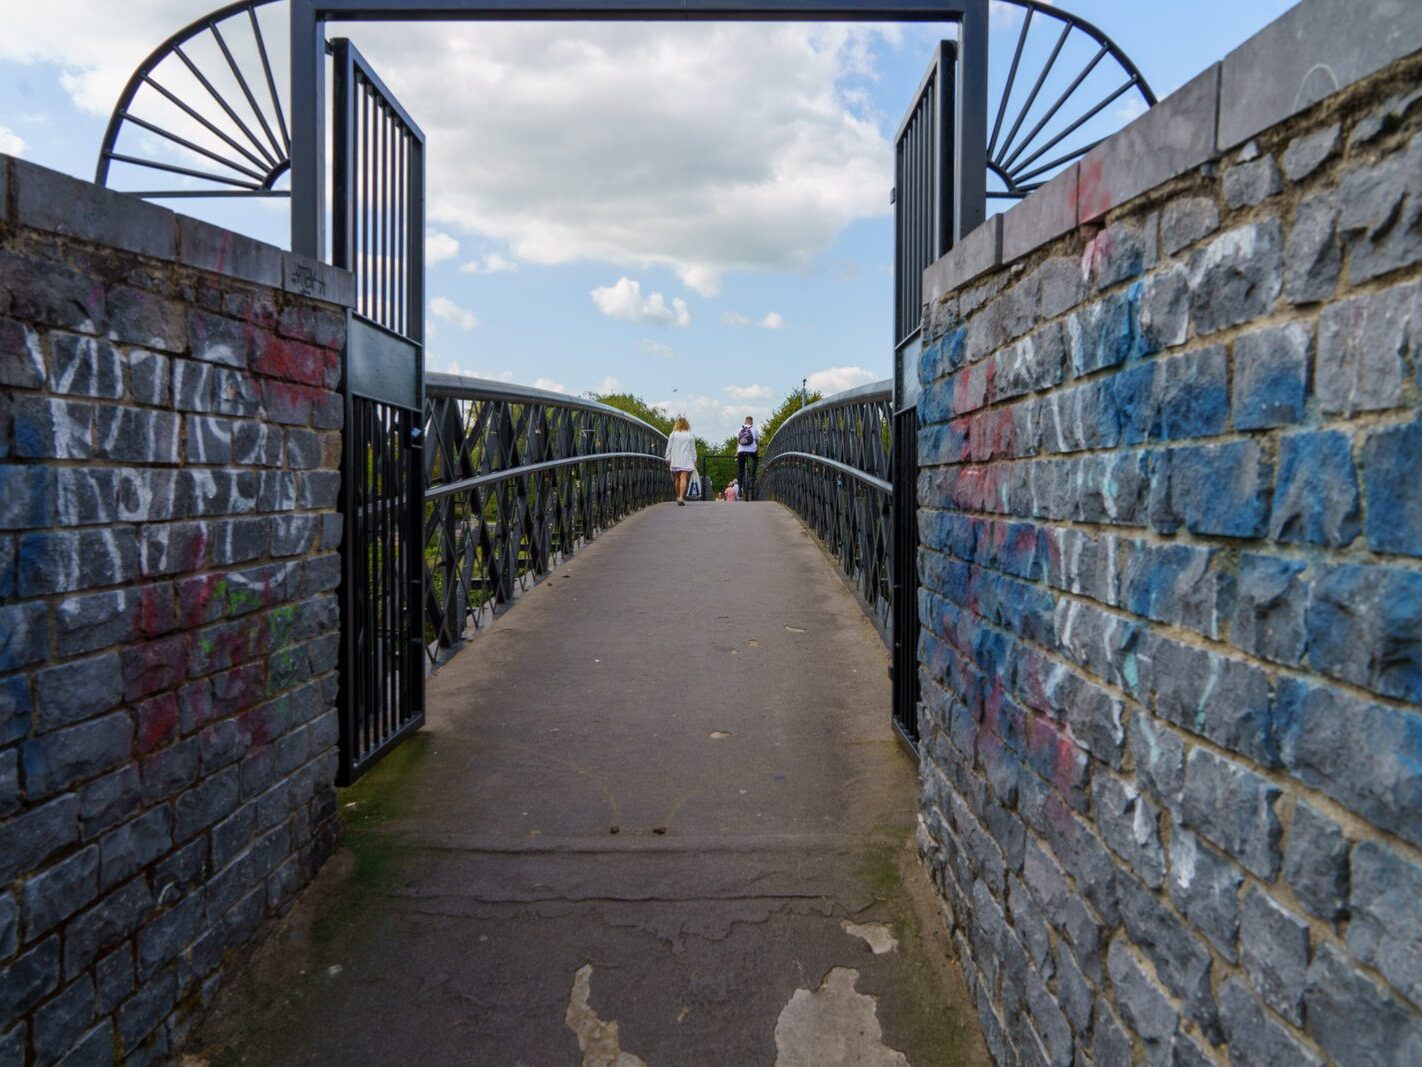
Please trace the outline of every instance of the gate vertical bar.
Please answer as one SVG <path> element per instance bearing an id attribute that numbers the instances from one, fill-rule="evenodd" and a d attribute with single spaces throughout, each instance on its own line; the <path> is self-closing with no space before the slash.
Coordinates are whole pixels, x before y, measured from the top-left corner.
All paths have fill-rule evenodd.
<path id="1" fill-rule="evenodd" d="M 320 260 L 326 260 L 325 217 L 325 42 L 324 23 L 318 16 L 314 0 L 290 0 L 290 66 L 291 92 L 289 102 L 291 124 L 290 167 L 291 206 L 291 251 Z"/>
<path id="2" fill-rule="evenodd" d="M 988 0 L 964 0 L 958 51 L 957 49 L 953 151 L 953 243 L 957 242 L 986 220 L 989 11 Z"/>

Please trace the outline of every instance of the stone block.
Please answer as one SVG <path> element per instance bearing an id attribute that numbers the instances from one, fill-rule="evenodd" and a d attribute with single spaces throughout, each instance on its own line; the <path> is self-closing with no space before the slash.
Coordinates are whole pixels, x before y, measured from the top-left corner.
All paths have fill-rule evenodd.
<path id="1" fill-rule="evenodd" d="M 167 406 L 171 399 L 171 361 L 169 357 L 138 348 L 128 354 L 130 396 L 137 402 L 157 406 Z"/>
<path id="2" fill-rule="evenodd" d="M 23 1017 L 59 985 L 60 942 L 58 936 L 52 936 L 0 967 L 0 1016 L 8 1021 Z"/>
<path id="3" fill-rule="evenodd" d="M 350 272 L 299 254 L 287 253 L 283 258 L 283 278 L 282 287 L 289 293 L 349 308 L 354 306 L 355 292 L 354 275 Z"/>
<path id="4" fill-rule="evenodd" d="M 1069 365 L 1073 377 L 1080 377 L 1106 367 L 1116 366 L 1155 350 L 1150 339 L 1141 333 L 1139 309 L 1145 286 L 1137 282 L 1124 292 L 1118 292 L 1079 309 L 1066 320 Z"/>
<path id="5" fill-rule="evenodd" d="M 31 530 L 52 525 L 55 519 L 57 503 L 56 471 L 49 466 L 0 464 L 0 530 Z"/>
<path id="6" fill-rule="evenodd" d="M 204 362 L 239 369 L 245 369 L 259 348 L 261 333 L 249 324 L 191 308 L 187 313 L 188 328 L 191 339 L 193 357 Z"/>
<path id="7" fill-rule="evenodd" d="M 1325 414 L 1347 414 L 1395 407 L 1401 404 L 1405 357 L 1418 349 L 1422 320 L 1422 283 L 1412 282 L 1376 293 L 1336 303 L 1326 308 L 1321 317 L 1315 384 L 1320 407 Z"/>
<path id="8" fill-rule="evenodd" d="M 194 516 L 247 514 L 257 510 L 260 481 L 257 472 L 216 469 L 189 469 L 182 472 L 182 482 Z"/>
<path id="9" fill-rule="evenodd" d="M 42 344 L 38 332 L 28 324 L 8 319 L 0 319 L 0 386 L 11 388 L 38 389 L 43 387 L 47 379 L 46 362 Z"/>
<path id="10" fill-rule="evenodd" d="M 1278 448 L 1278 471 L 1273 500 L 1269 531 L 1270 537 L 1275 541 L 1345 547 L 1355 539 L 1360 531 L 1360 502 L 1357 477 L 1352 458 L 1352 439 L 1345 432 L 1334 430 L 1285 435 L 1280 438 Z"/>
<path id="11" fill-rule="evenodd" d="M 184 493 L 185 487 L 177 470 L 158 468 L 133 468 L 117 471 L 117 517 L 120 522 L 148 523 L 185 518 L 190 510 Z"/>
<path id="12" fill-rule="evenodd" d="M 120 287 L 108 291 L 106 307 L 109 339 L 128 345 L 136 345 L 169 353 L 181 353 L 188 347 L 188 338 L 183 304 L 142 289 Z"/>
<path id="13" fill-rule="evenodd" d="M 1226 169 L 1223 176 L 1223 193 L 1226 206 L 1231 209 L 1256 206 L 1270 197 L 1278 194 L 1283 189 L 1283 176 L 1272 155 L 1264 155 L 1239 163 Z"/>
<path id="14" fill-rule="evenodd" d="M 119 657 L 114 651 L 84 659 L 71 661 L 39 671 L 35 676 L 36 705 L 35 724 L 39 733 L 49 731 L 96 716 L 117 706 L 124 697 Z M 114 593 L 96 597 L 74 598 L 65 604 L 90 604 L 97 599 L 122 598 L 124 594 Z M 131 631 L 131 616 L 120 623 L 119 640 L 126 639 Z M 106 613 L 113 605 L 105 604 L 100 606 Z M 102 615 L 96 621 L 106 621 Z"/>
<path id="15" fill-rule="evenodd" d="M 175 841 L 182 842 L 218 821 L 237 807 L 240 794 L 239 768 L 232 766 L 200 782 L 179 796 L 176 802 Z"/>
<path id="16" fill-rule="evenodd" d="M 90 275 L 61 262 L 0 250 L 0 292 L 8 298 L 9 314 L 16 319 L 88 333 L 99 332 L 107 320 L 104 287 L 94 285 Z"/>
<path id="17" fill-rule="evenodd" d="M 1405 153 L 1394 154 L 1374 165 L 1356 165 L 1341 174 L 1338 189 L 1339 212 L 1338 228 L 1349 251 L 1349 281 L 1355 285 L 1422 260 L 1422 169 L 1422 133 L 1414 136 Z"/>
<path id="18" fill-rule="evenodd" d="M 1229 978 L 1220 989 L 1221 1020 L 1229 1046 L 1230 1062 L 1245 1067 L 1269 1067 L 1276 1064 L 1297 1064 L 1301 1067 L 1324 1067 L 1325 1061 L 1299 1040 L 1293 1033 L 1270 1018 L 1244 984 L 1237 979 Z"/>
<path id="19" fill-rule="evenodd" d="M 1219 65 L 1213 65 L 1121 130 L 1092 149 L 1079 160 L 1078 211 L 1080 222 L 1090 221 L 1179 175 L 1209 161 L 1215 155 L 1214 133 L 1218 95 Z"/>
<path id="20" fill-rule="evenodd" d="M 1311 175 L 1331 157 L 1340 142 L 1340 125 L 1335 122 L 1329 125 L 1298 136 L 1291 140 L 1282 157 L 1283 171 L 1290 182 L 1299 182 Z"/>
<path id="21" fill-rule="evenodd" d="M 1332 687 L 1288 679 L 1279 683 L 1278 710 L 1281 751 L 1285 767 L 1305 784 L 1321 790 L 1375 824 L 1422 845 L 1422 784 L 1414 770 L 1422 756 L 1422 722 L 1408 712 L 1364 701 Z M 1336 860 L 1337 834 L 1311 830 L 1301 842 L 1298 867 L 1301 879 L 1313 888 L 1312 896 L 1303 899 L 1325 910 L 1337 910 L 1333 899 L 1338 878 Z"/>
<path id="22" fill-rule="evenodd" d="M 116 521 L 116 509 L 118 472 L 108 469 L 87 469 L 80 466 L 56 469 L 57 515 L 59 525 L 72 526 L 107 524 Z"/>
<path id="23" fill-rule="evenodd" d="M 170 968 L 145 982 L 140 983 L 136 993 L 119 1008 L 117 1015 L 119 1034 L 125 1049 L 137 1047 L 159 1026 L 171 1011 L 178 998 L 178 981 L 176 969 Z"/>
<path id="24" fill-rule="evenodd" d="M 1219 225 L 1219 209 L 1213 197 L 1173 197 L 1161 210 L 1159 240 L 1162 251 L 1167 255 L 1172 255 L 1216 231 Z"/>
<path id="25" fill-rule="evenodd" d="M 1077 224 L 1077 164 L 1073 163 L 1003 214 L 1002 229 L 1002 262 L 1009 263 L 1028 254 L 1057 237 L 1074 229 Z"/>
<path id="26" fill-rule="evenodd" d="M 1160 809 L 1134 785 L 1115 776 L 1098 772 L 1093 776 L 1092 789 L 1096 824 L 1107 844 L 1128 863 L 1133 872 L 1152 888 L 1159 888 L 1164 882 L 1165 854 L 1160 835 Z"/>
<path id="27" fill-rule="evenodd" d="M 1126 931 L 1130 938 L 1151 961 L 1160 980 L 1181 1001 L 1185 1014 L 1196 1021 L 1208 1035 L 1218 1034 L 1217 1012 L 1211 989 L 1210 978 L 1213 962 L 1209 949 L 1203 939 L 1169 909 L 1157 895 L 1129 876 L 1120 879 L 1120 910 Z"/>
<path id="28" fill-rule="evenodd" d="M 33 798 L 41 798 L 71 787 L 127 761 L 132 753 L 133 726 L 129 716 L 121 711 L 89 722 L 45 734 L 24 743 L 20 751 L 27 793 Z"/>
<path id="29" fill-rule="evenodd" d="M 14 954 L 19 945 L 20 911 L 15 899 L 11 893 L 0 894 L 0 958 L 8 958 Z"/>
<path id="30" fill-rule="evenodd" d="M 227 277 L 240 279 L 273 288 L 282 288 L 284 252 L 278 248 L 189 217 L 178 215 L 176 219 L 177 233 L 177 258 L 180 263 Z"/>
<path id="31" fill-rule="evenodd" d="M 1367 436 L 1363 450 L 1367 512 L 1366 530 L 1369 547 L 1378 552 L 1391 552 L 1413 556 L 1422 556 L 1422 480 L 1415 465 L 1422 454 L 1422 421 L 1378 429 Z"/>
<path id="32" fill-rule="evenodd" d="M 27 811 L 0 825 L 0 884 L 9 883 L 18 875 L 36 868 L 51 856 L 77 840 L 79 803 L 75 796 L 60 796 L 47 803 L 30 807 Z"/>
<path id="33" fill-rule="evenodd" d="M 172 813 L 165 805 L 150 810 L 139 817 L 107 834 L 101 841 L 101 858 L 100 879 L 101 887 L 106 890 L 118 884 L 151 864 L 172 848 Z"/>
<path id="34" fill-rule="evenodd" d="M 1215 755 L 1205 749 L 1194 749 L 1187 758 L 1182 803 L 1182 818 L 1185 823 L 1261 878 L 1272 879 L 1280 864 L 1279 845 L 1282 831 L 1274 806 L 1280 794 L 1278 788 L 1242 764 Z"/>
<path id="35" fill-rule="evenodd" d="M 129 764 L 84 786 L 80 792 L 80 824 L 85 840 L 91 839 L 126 820 L 136 812 L 142 800 L 141 780 L 136 765 Z"/>
<path id="36" fill-rule="evenodd" d="M 270 542 L 272 518 L 265 516 L 251 518 L 231 518 L 219 520 L 206 524 L 211 559 L 214 564 L 224 566 L 256 559 L 267 553 Z"/>
<path id="37" fill-rule="evenodd" d="M 1301 576 L 1304 570 L 1304 563 L 1255 554 L 1245 554 L 1240 558 L 1235 587 L 1234 609 L 1230 629 L 1231 641 L 1241 650 L 1274 662 L 1296 666 L 1302 659 L 1306 645 L 1305 616 L 1308 598 L 1308 586 Z"/>
<path id="38" fill-rule="evenodd" d="M 1183 264 L 1172 264 L 1166 269 L 1153 273 L 1145 278 L 1139 307 L 1140 329 L 1145 339 L 1144 348 L 1150 352 L 1184 344 L 1188 336 L 1190 297 L 1188 268 Z"/>
<path id="39" fill-rule="evenodd" d="M 1310 303 L 1330 299 L 1337 289 L 1342 267 L 1342 244 L 1338 230 L 1338 201 L 1335 191 L 1330 190 L 1299 202 L 1294 209 L 1293 222 L 1285 247 L 1284 296 L 1290 304 Z"/>
<path id="40" fill-rule="evenodd" d="M 136 942 L 137 952 L 137 970 L 141 989 L 143 983 L 195 941 L 204 928 L 204 902 L 202 893 L 193 893 L 153 919 L 139 931 Z"/>
<path id="41" fill-rule="evenodd" d="M 1392 567 L 1343 565 L 1320 568 L 1313 584 L 1308 616 L 1309 662 L 1325 673 L 1358 684 L 1379 693 L 1422 703 L 1422 574 Z"/>
<path id="42" fill-rule="evenodd" d="M 1189 265 L 1189 278 L 1191 294 L 1191 316 L 1197 335 L 1205 335 L 1259 318 L 1268 313 L 1281 291 L 1283 282 L 1283 234 L 1277 219 L 1265 218 L 1224 232 L 1192 254 Z"/>
<path id="43" fill-rule="evenodd" d="M 925 304 L 933 305 L 971 281 L 994 269 L 1002 263 L 1002 216 L 994 215 L 964 237 L 946 254 L 926 269 L 923 278 L 923 300 Z"/>
<path id="44" fill-rule="evenodd" d="M 13 670 L 44 659 L 48 654 L 48 636 L 45 626 L 47 612 L 44 603 L 18 603 L 0 606 L 0 670 Z M 0 738 L 7 738 L 13 727 L 13 720 L 17 707 L 17 694 L 13 688 L 0 689 Z M 27 697 L 24 705 L 26 717 L 28 714 Z M 13 684 L 10 680 L 6 680 L 5 687 Z"/>
<path id="45" fill-rule="evenodd" d="M 127 943 L 102 958 L 95 964 L 96 1010 L 99 1015 L 107 1015 L 132 992 L 135 986 L 134 954 L 132 944 Z"/>
<path id="46" fill-rule="evenodd" d="M 88 403 L 25 395 L 15 396 L 11 406 L 11 429 L 14 455 L 27 459 L 86 460 L 92 457 L 91 444 L 95 407 Z"/>
<path id="47" fill-rule="evenodd" d="M 64 966 L 66 976 L 72 979 L 84 971 L 101 955 L 118 945 L 136 931 L 152 905 L 152 896 L 142 876 L 125 884 L 70 921 L 64 932 Z"/>
<path id="48" fill-rule="evenodd" d="M 1388 0 L 1363 8 L 1346 0 L 1305 0 L 1288 11 L 1228 55 L 1221 65 L 1218 145 L 1221 152 L 1241 143 L 1417 49 L 1422 39 L 1422 12 L 1405 0 Z"/>
<path id="49" fill-rule="evenodd" d="M 326 349 L 339 352 L 344 348 L 346 336 L 346 316 L 343 310 L 327 307 L 312 303 L 290 302 L 281 308 L 277 330 L 283 336 L 313 344 Z"/>
<path id="50" fill-rule="evenodd" d="M 1158 362 L 1154 376 L 1152 402 L 1154 415 L 1151 436 L 1161 440 L 1169 440 L 1217 435 L 1226 429 L 1229 419 L 1229 376 L 1228 363 L 1223 346 L 1215 345 Z"/>
<path id="51" fill-rule="evenodd" d="M 276 467 L 281 465 L 283 434 L 279 428 L 252 421 L 241 421 L 235 426 L 232 443 L 232 459 L 237 465 Z"/>
<path id="52" fill-rule="evenodd" d="M 204 563 L 208 545 L 208 532 L 205 523 L 187 522 L 144 527 L 141 544 L 142 575 L 149 577 L 179 574 L 200 568 Z M 214 558 L 214 564 L 221 562 Z"/>
<path id="53" fill-rule="evenodd" d="M 18 749 L 12 747 L 0 752 L 0 817 L 6 817 L 18 810 L 20 803 L 20 784 L 18 754 Z M 4 938 L 0 938 L 2 944 Z"/>
<path id="54" fill-rule="evenodd" d="M 175 464 L 179 462 L 180 448 L 180 419 L 176 414 L 153 410 L 105 405 L 95 408 L 94 437 L 94 455 L 98 458 L 130 463 Z"/>
<path id="55" fill-rule="evenodd" d="M 1243 873 L 1233 864 L 1217 855 L 1188 831 L 1177 828 L 1170 842 L 1170 868 L 1169 897 L 1193 927 L 1205 936 L 1225 959 L 1233 963 L 1237 960 L 1236 945 L 1240 924 L 1238 893 L 1244 879 Z"/>
<path id="56" fill-rule="evenodd" d="M 1402 1001 L 1358 971 L 1355 965 L 1329 942 L 1320 944 L 1309 970 L 1304 998 L 1308 1032 L 1329 1057 L 1340 1063 L 1404 1064 L 1422 1062 L 1422 1018 Z"/>
<path id="57" fill-rule="evenodd" d="M 26 880 L 22 885 L 25 919 L 26 941 L 33 941 L 52 929 L 65 919 L 84 908 L 98 896 L 99 848 L 90 846 Z"/>
<path id="58" fill-rule="evenodd" d="M 1299 422 L 1304 418 L 1307 395 L 1308 367 L 1312 349 L 1312 338 L 1309 329 L 1298 322 L 1281 326 L 1263 328 L 1239 335 L 1234 341 L 1233 402 L 1233 423 L 1236 430 L 1265 429 Z"/>
<path id="59" fill-rule="evenodd" d="M 1115 1000 L 1128 1024 L 1133 1028 L 1148 1050 L 1147 1055 L 1159 1057 L 1162 1051 L 1168 1051 L 1168 1044 L 1177 1026 L 1176 1011 L 1166 992 L 1158 987 L 1143 966 L 1121 940 L 1112 941 L 1107 957 L 1108 967 L 1115 993 Z"/>
<path id="60" fill-rule="evenodd" d="M 97 398 L 118 399 L 124 395 L 123 359 L 112 345 L 96 338 L 54 331 L 50 336 L 49 389 L 55 393 Z"/>
<path id="61" fill-rule="evenodd" d="M 1269 1006 L 1296 1025 L 1303 1025 L 1302 1000 L 1310 954 L 1310 939 L 1308 923 L 1290 912 L 1262 890 L 1251 886 L 1244 897 L 1240 930 L 1241 961 L 1252 985 Z"/>
<path id="62" fill-rule="evenodd" d="M 1266 532 L 1269 515 L 1272 468 L 1256 441 L 1174 448 L 1160 455 L 1151 490 L 1151 524 L 1167 534 L 1182 525 L 1193 533 L 1245 538 L 1259 538 Z"/>
<path id="63" fill-rule="evenodd" d="M 1347 907 L 1349 876 L 1349 843 L 1338 825 L 1320 813 L 1305 800 L 1299 800 L 1296 806 L 1284 858 L 1284 878 L 1298 900 L 1316 916 L 1326 919 L 1342 917 Z"/>
<path id="64" fill-rule="evenodd" d="M 1365 841 L 1353 850 L 1351 869 L 1350 922 L 1347 935 L 1348 949 L 1363 963 L 1373 967 L 1404 995 L 1415 1002 L 1422 1000 L 1422 887 L 1422 867 L 1410 862 L 1381 842 Z"/>
<path id="65" fill-rule="evenodd" d="M 13 199 L 13 219 L 16 225 L 47 231 L 162 260 L 173 260 L 176 249 L 176 229 L 172 212 L 135 197 L 113 191 L 15 158 L 9 164 Z"/>

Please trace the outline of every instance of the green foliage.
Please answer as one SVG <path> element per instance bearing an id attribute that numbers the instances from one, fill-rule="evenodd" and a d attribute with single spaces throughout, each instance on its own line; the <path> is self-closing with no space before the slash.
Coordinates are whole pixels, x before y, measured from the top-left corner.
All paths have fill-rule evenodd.
<path id="1" fill-rule="evenodd" d="M 592 396 L 595 401 L 618 409 L 634 416 L 651 425 L 664 434 L 670 434 L 673 426 L 673 419 L 661 411 L 651 406 L 640 397 L 629 392 Z"/>
<path id="2" fill-rule="evenodd" d="M 765 422 L 761 425 L 761 444 L 762 450 L 768 445 L 782 424 L 792 415 L 803 407 L 818 401 L 824 396 L 820 391 L 813 391 L 803 394 L 798 389 L 789 394 Z"/>

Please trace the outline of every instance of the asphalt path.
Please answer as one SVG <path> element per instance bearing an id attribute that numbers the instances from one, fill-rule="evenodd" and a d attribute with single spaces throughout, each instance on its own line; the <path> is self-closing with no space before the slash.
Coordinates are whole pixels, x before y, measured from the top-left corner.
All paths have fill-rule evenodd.
<path id="1" fill-rule="evenodd" d="M 343 845 L 296 907 L 228 981 L 185 1046 L 189 1064 L 650 1065 L 988 1064 L 932 891 L 913 854 L 917 791 L 915 765 L 891 733 L 887 650 L 828 558 L 788 510 L 769 502 L 653 506 L 617 524 L 530 592 L 429 681 L 427 727 L 342 795 Z"/>

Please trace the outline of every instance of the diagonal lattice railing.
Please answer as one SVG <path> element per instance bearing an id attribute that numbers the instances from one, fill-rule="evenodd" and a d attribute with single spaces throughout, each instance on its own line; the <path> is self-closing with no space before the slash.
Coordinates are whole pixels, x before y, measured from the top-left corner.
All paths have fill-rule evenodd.
<path id="1" fill-rule="evenodd" d="M 612 407 L 552 392 L 445 374 L 430 374 L 426 377 L 424 538 L 426 647 L 432 661 L 442 660 L 462 643 L 466 635 L 592 537 L 632 511 L 673 496 L 664 456 L 666 437 L 649 425 Z"/>
<path id="2" fill-rule="evenodd" d="M 761 480 L 766 496 L 792 508 L 839 561 L 843 571 L 853 582 L 882 631 L 889 629 L 892 600 L 893 497 L 891 439 L 892 415 L 892 381 L 882 381 L 840 393 L 802 409 L 782 424 L 766 449 Z"/>

